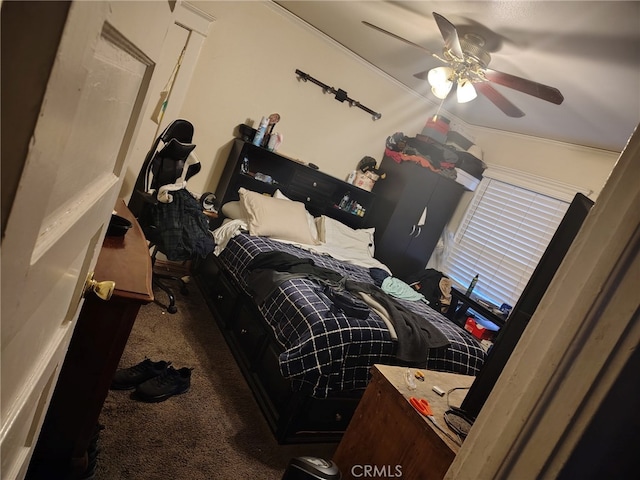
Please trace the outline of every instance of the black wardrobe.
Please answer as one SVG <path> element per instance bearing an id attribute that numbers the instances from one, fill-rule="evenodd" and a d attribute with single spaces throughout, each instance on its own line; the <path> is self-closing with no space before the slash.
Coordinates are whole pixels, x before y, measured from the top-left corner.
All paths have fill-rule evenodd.
<path id="1" fill-rule="evenodd" d="M 453 180 L 414 162 L 406 161 L 399 163 L 385 155 L 380 166 L 380 171 L 386 174 L 386 178 L 377 181 L 373 190 L 376 195 L 373 222 L 376 228 L 375 243 L 375 257 L 390 268 L 394 276 L 401 279 L 419 270 L 424 269 L 446 225 L 458 204 L 464 190 L 464 186 Z"/>

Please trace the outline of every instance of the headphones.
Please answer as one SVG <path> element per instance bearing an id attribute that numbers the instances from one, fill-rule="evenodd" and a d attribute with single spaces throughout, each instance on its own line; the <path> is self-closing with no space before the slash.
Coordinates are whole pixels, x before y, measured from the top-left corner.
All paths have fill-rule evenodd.
<path id="1" fill-rule="evenodd" d="M 206 192 L 201 195 L 200 200 L 201 208 L 205 211 L 213 212 L 217 212 L 216 199 L 217 201 L 215 194 L 211 192 Z"/>

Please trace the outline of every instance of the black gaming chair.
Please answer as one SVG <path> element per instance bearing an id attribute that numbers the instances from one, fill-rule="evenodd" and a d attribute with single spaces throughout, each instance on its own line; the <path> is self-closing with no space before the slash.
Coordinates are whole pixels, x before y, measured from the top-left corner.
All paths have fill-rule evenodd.
<path id="1" fill-rule="evenodd" d="M 158 253 L 165 255 L 170 261 L 187 261 L 198 255 L 203 257 L 214 249 L 213 239 L 208 230 L 208 222 L 199 203 L 186 189 L 186 182 L 200 171 L 201 165 L 193 153 L 195 146 L 192 142 L 194 130 L 193 125 L 185 120 L 180 119 L 170 123 L 156 140 L 145 159 L 138 177 L 128 207 L 137 218 L 152 251 L 151 256 L 154 268 Z M 168 313 L 177 313 L 173 291 L 162 280 L 173 280 L 179 282 L 181 293 L 188 294 L 185 278 L 154 271 L 152 277 L 154 285 L 166 292 L 169 298 Z"/>

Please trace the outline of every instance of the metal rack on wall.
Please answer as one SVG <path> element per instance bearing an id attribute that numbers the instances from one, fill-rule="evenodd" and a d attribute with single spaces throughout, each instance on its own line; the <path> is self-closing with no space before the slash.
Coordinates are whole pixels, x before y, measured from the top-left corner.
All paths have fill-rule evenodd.
<path id="1" fill-rule="evenodd" d="M 322 88 L 324 93 L 330 93 L 335 95 L 335 99 L 341 102 L 348 102 L 350 107 L 356 107 L 361 109 L 372 115 L 372 119 L 375 121 L 381 118 L 382 114 L 371 109 L 363 105 L 359 102 L 348 97 L 347 92 L 341 89 L 336 89 L 323 83 L 306 73 L 296 69 L 295 72 L 299 80 L 305 81 L 309 81 Z"/>

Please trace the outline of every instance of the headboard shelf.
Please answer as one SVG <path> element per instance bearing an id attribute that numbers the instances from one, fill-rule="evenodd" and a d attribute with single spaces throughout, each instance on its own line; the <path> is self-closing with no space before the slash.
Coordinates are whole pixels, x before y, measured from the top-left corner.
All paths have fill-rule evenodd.
<path id="1" fill-rule="evenodd" d="M 348 225 L 353 228 L 362 228 L 370 226 L 371 211 L 374 205 L 375 194 L 296 161 L 239 139 L 235 139 L 215 193 L 220 206 L 230 201 L 239 200 L 238 189 L 242 187 L 257 192 L 271 195 L 278 189 L 291 200 L 303 202 L 310 213 L 315 216 L 326 215 Z"/>

